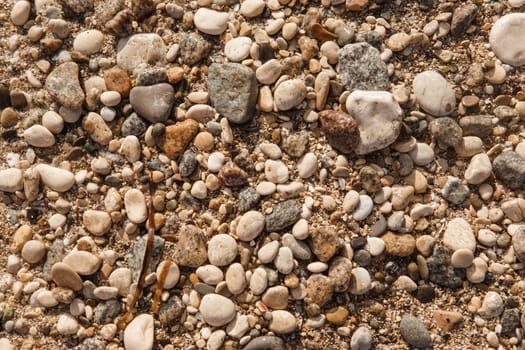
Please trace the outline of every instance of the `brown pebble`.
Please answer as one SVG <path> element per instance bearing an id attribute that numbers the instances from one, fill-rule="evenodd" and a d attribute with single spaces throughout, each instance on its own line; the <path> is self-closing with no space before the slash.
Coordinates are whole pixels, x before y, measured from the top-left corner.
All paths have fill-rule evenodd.
<path id="1" fill-rule="evenodd" d="M 223 182 L 226 186 L 235 187 L 241 186 L 247 183 L 247 174 L 233 162 L 227 162 L 221 169 L 219 173 L 219 177 Z"/>
<path id="2" fill-rule="evenodd" d="M 350 115 L 346 113 L 329 110 L 326 110 L 319 113 L 319 117 L 323 131 L 324 131 L 331 146 L 344 153 L 352 153 L 357 146 L 359 141 L 359 131 L 355 119 Z"/>
<path id="3" fill-rule="evenodd" d="M 109 92 L 110 91 L 117 91 L 121 96 L 125 97 L 129 96 L 130 91 L 132 86 L 131 81 L 127 72 L 122 69 L 117 67 L 114 67 L 104 72 L 104 81 Z"/>
<path id="4" fill-rule="evenodd" d="M 199 130 L 199 126 L 198 122 L 192 119 L 188 119 L 181 122 L 166 127 L 165 130 L 164 140 L 162 145 L 162 149 L 170 159 L 175 159 L 182 154 L 188 145 L 192 140 Z"/>
<path id="5" fill-rule="evenodd" d="M 175 67 L 170 67 L 166 72 L 167 78 L 169 83 L 174 84 L 178 83 L 184 79 L 184 70 L 183 68 L 178 66 L 173 66 Z"/>

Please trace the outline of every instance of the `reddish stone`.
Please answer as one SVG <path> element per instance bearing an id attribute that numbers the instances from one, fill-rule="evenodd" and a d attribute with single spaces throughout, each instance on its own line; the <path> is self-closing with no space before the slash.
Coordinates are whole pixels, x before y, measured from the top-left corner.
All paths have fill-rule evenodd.
<path id="1" fill-rule="evenodd" d="M 221 169 L 219 173 L 219 177 L 223 182 L 226 186 L 235 187 L 241 186 L 246 184 L 248 176 L 245 171 L 240 168 L 233 162 L 229 162 L 224 165 Z"/>
<path id="2" fill-rule="evenodd" d="M 320 112 L 319 116 L 322 129 L 325 133 L 328 140 L 329 144 L 338 150 L 344 153 L 353 153 L 359 142 L 359 131 L 355 119 L 349 114 L 342 112 L 338 112 L 331 110 L 327 110 Z"/>
<path id="3" fill-rule="evenodd" d="M 111 91 L 117 91 L 123 97 L 128 97 L 132 86 L 131 81 L 127 72 L 120 68 L 114 67 L 104 72 L 104 81 L 108 90 Z"/>
<path id="4" fill-rule="evenodd" d="M 164 140 L 162 144 L 162 149 L 170 159 L 175 159 L 179 156 L 183 154 L 185 150 L 188 145 L 193 139 L 199 130 L 199 123 L 192 119 L 187 119 L 183 121 L 166 127 L 165 130 Z"/>

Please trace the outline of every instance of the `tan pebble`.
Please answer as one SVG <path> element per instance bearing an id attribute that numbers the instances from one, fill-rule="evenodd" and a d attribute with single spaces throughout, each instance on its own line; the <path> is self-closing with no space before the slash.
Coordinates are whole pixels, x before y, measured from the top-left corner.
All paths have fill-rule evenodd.
<path id="1" fill-rule="evenodd" d="M 441 328 L 443 331 L 448 332 L 454 328 L 457 324 L 463 321 L 463 317 L 462 314 L 456 311 L 436 310 L 431 311 L 433 319 L 437 327 Z"/>
<path id="2" fill-rule="evenodd" d="M 29 241 L 32 237 L 32 231 L 30 226 L 28 225 L 21 225 L 15 232 L 13 236 L 13 240 L 11 244 L 10 251 L 13 253 L 17 253 L 21 251 L 25 243 Z"/>
<path id="3" fill-rule="evenodd" d="M 21 254 L 24 260 L 32 264 L 35 264 L 41 261 L 44 257 L 46 253 L 46 249 L 44 244 L 38 240 L 28 240 L 24 245 L 22 249 Z"/>
<path id="4" fill-rule="evenodd" d="M 259 93 L 258 100 L 258 105 L 260 110 L 264 112 L 272 112 L 273 110 L 274 102 L 272 94 L 269 86 L 262 86 Z"/>

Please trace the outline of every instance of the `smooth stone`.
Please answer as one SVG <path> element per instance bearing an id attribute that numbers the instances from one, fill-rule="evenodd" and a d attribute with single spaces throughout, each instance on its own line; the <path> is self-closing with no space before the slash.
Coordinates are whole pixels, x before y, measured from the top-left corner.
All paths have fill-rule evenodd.
<path id="1" fill-rule="evenodd" d="M 243 315 L 237 314 L 235 318 L 227 325 L 226 329 L 228 336 L 229 336 L 235 339 L 240 339 L 250 328 L 250 326 L 247 315 Z"/>
<path id="2" fill-rule="evenodd" d="M 361 221 L 366 219 L 371 213 L 373 209 L 373 200 L 367 195 L 360 195 L 359 198 L 359 202 L 356 208 L 352 213 L 352 217 L 357 221 Z"/>
<path id="3" fill-rule="evenodd" d="M 343 200 L 343 211 L 347 212 L 352 212 L 357 208 L 360 203 L 360 197 L 359 193 L 353 190 L 352 190 L 348 192 L 347 192 Z"/>
<path id="4" fill-rule="evenodd" d="M 215 330 L 210 336 L 207 341 L 206 346 L 206 350 L 219 350 L 223 344 L 226 337 L 226 332 L 222 330 L 218 329 L 220 330 Z"/>
<path id="5" fill-rule="evenodd" d="M 119 295 L 124 296 L 128 296 L 129 292 L 132 281 L 132 276 L 130 268 L 121 267 L 112 271 L 108 279 L 109 285 L 117 288 Z"/>
<path id="6" fill-rule="evenodd" d="M 21 255 L 25 261 L 31 264 L 35 264 L 40 262 L 46 254 L 46 249 L 45 244 L 38 240 L 28 240 L 23 246 L 21 251 Z"/>
<path id="7" fill-rule="evenodd" d="M 212 285 L 216 285 L 220 282 L 224 280 L 224 274 L 220 268 L 213 265 L 207 264 L 209 265 L 204 265 L 197 268 L 196 273 L 200 280 L 207 284 Z"/>
<path id="8" fill-rule="evenodd" d="M 108 232 L 111 227 L 112 223 L 111 216 L 107 212 L 98 210 L 86 210 L 83 214 L 83 224 L 89 232 L 96 236 L 101 236 Z"/>
<path id="9" fill-rule="evenodd" d="M 258 259 L 262 262 L 260 263 L 266 264 L 272 262 L 277 255 L 280 247 L 279 241 L 273 241 L 266 244 L 260 248 L 257 254 Z"/>
<path id="10" fill-rule="evenodd" d="M 237 295 L 241 294 L 246 289 L 247 285 L 246 274 L 243 266 L 239 263 L 232 263 L 227 270 L 225 275 L 225 279 L 228 289 L 232 294 Z"/>
<path id="11" fill-rule="evenodd" d="M 472 251 L 470 249 L 466 248 L 462 248 L 455 251 L 454 252 L 451 257 L 451 263 L 453 267 L 458 268 L 466 268 L 472 265 L 472 263 L 474 259 L 474 255 Z"/>
<path id="12" fill-rule="evenodd" d="M 371 288 L 371 279 L 369 271 L 362 267 L 352 268 L 351 274 L 351 278 L 350 283 L 348 290 L 351 294 L 356 295 L 361 295 L 367 293 Z"/>
<path id="13" fill-rule="evenodd" d="M 267 181 L 263 181 L 258 184 L 256 188 L 257 193 L 261 195 L 262 196 L 267 196 L 272 194 L 275 193 L 276 189 L 277 189 L 277 185 L 272 182 Z"/>
<path id="14" fill-rule="evenodd" d="M 77 64 L 73 62 L 67 62 L 61 64 L 52 71 L 46 78 L 45 87 L 56 100 L 62 105 L 68 108 L 75 109 L 81 108 L 85 99 L 85 95 L 79 81 L 79 68 Z"/>
<path id="15" fill-rule="evenodd" d="M 207 164 L 208 166 L 208 170 L 213 173 L 218 173 L 224 164 L 225 158 L 224 154 L 221 152 L 214 152 L 209 156 Z"/>
<path id="16" fill-rule="evenodd" d="M 367 244 L 365 247 L 372 256 L 377 256 L 381 255 L 384 251 L 386 247 L 386 246 L 383 240 L 377 237 L 368 237 L 367 240 Z"/>
<path id="17" fill-rule="evenodd" d="M 108 145 L 113 138 L 113 134 L 111 130 L 104 120 L 98 113 L 91 112 L 83 118 L 82 123 L 82 127 L 94 141 L 102 145 Z"/>
<path id="18" fill-rule="evenodd" d="M 141 145 L 139 140 L 137 136 L 133 135 L 128 135 L 121 140 L 121 146 L 118 152 L 124 156 L 128 162 L 133 163 L 140 160 L 141 154 Z"/>
<path id="19" fill-rule="evenodd" d="M 102 47 L 104 39 L 104 34 L 98 30 L 93 29 L 91 30 L 86 30 L 79 33 L 75 38 L 73 42 L 73 49 L 85 55 L 91 55 L 99 52 Z"/>
<path id="20" fill-rule="evenodd" d="M 202 230 L 195 226 L 191 225 L 185 225 L 179 230 L 178 237 L 178 243 L 175 248 L 173 255 L 174 260 L 179 266 L 183 266 L 196 268 L 204 264 L 207 258 L 206 243 L 207 239 Z"/>
<path id="21" fill-rule="evenodd" d="M 486 293 L 481 306 L 479 310 L 478 309 L 478 314 L 482 317 L 486 319 L 497 317 L 502 313 L 504 309 L 504 305 L 503 301 L 501 297 L 498 293 L 493 291 L 490 291 Z"/>
<path id="22" fill-rule="evenodd" d="M 483 140 L 478 137 L 474 136 L 464 136 L 462 141 L 459 145 L 455 147 L 456 155 L 459 157 L 467 157 L 465 158 L 471 157 L 476 154 L 482 152 L 483 146 Z"/>
<path id="23" fill-rule="evenodd" d="M 389 232 L 380 237 L 384 241 L 386 249 L 386 253 L 395 256 L 403 257 L 410 256 L 414 252 L 416 243 L 415 239 L 412 235 L 408 234 L 396 234 L 392 232 Z"/>
<path id="24" fill-rule="evenodd" d="M 512 236 L 512 244 L 514 251 L 515 255 L 517 256 L 520 261 L 525 263 L 525 228 L 521 225 Z"/>
<path id="25" fill-rule="evenodd" d="M 456 109 L 456 102 L 455 93 L 451 85 L 438 73 L 434 71 L 426 71 L 418 74 L 414 79 L 413 84 L 413 88 L 416 99 L 422 109 L 434 116 L 444 116 L 449 115 Z"/>
<path id="26" fill-rule="evenodd" d="M 63 130 L 64 124 L 64 119 L 57 113 L 53 111 L 47 111 L 42 117 L 42 125 L 54 134 L 58 134 Z"/>
<path id="27" fill-rule="evenodd" d="M 124 204 L 126 211 L 127 216 L 130 221 L 137 224 L 143 223 L 147 219 L 148 213 L 145 196 L 140 190 L 136 189 L 130 189 L 125 193 L 124 198 Z"/>
<path id="28" fill-rule="evenodd" d="M 404 275 L 400 275 L 394 283 L 394 285 L 397 289 L 406 291 L 410 293 L 411 293 L 417 290 L 418 285 L 409 277 Z"/>
<path id="29" fill-rule="evenodd" d="M 468 183 L 477 185 L 482 183 L 490 177 L 492 173 L 492 164 L 490 159 L 487 154 L 481 153 L 473 156 L 465 172 L 465 178 Z"/>
<path id="30" fill-rule="evenodd" d="M 373 343 L 372 335 L 369 329 L 363 326 L 356 329 L 352 335 L 350 343 L 350 350 L 371 350 Z"/>
<path id="31" fill-rule="evenodd" d="M 56 324 L 56 329 L 60 335 L 71 335 L 75 334 L 78 330 L 79 328 L 79 324 L 77 320 L 73 317 L 70 315 L 66 314 L 62 314 L 61 317 L 60 315 Z"/>
<path id="32" fill-rule="evenodd" d="M 318 167 L 317 164 L 317 158 L 315 154 L 310 152 L 306 154 L 302 157 L 301 157 L 297 163 L 297 168 L 299 177 L 305 179 L 315 175 L 316 172 Z"/>
<path id="33" fill-rule="evenodd" d="M 472 264 L 467 268 L 466 269 L 466 276 L 470 283 L 481 283 L 485 280 L 486 274 L 488 270 L 488 266 L 486 262 L 482 258 L 478 257 L 476 257 L 475 259 L 474 257 Z"/>
<path id="34" fill-rule="evenodd" d="M 269 85 L 275 83 L 280 76 L 283 68 L 282 64 L 276 59 L 271 59 L 266 62 L 256 69 L 256 78 L 260 84 Z"/>
<path id="35" fill-rule="evenodd" d="M 246 0 L 241 3 L 240 12 L 244 17 L 251 18 L 259 16 L 264 12 L 265 6 L 266 5 L 264 0 Z"/>
<path id="36" fill-rule="evenodd" d="M 499 18 L 492 27 L 489 38 L 490 45 L 493 51 L 499 59 L 505 63 L 515 66 L 521 66 L 525 64 L 525 44 L 522 39 L 525 28 L 525 13 L 510 13 Z"/>
<path id="37" fill-rule="evenodd" d="M 479 229 L 478 232 L 477 238 L 478 242 L 485 246 L 490 247 L 494 246 L 497 242 L 498 237 L 497 237 L 496 233 L 488 229 Z"/>
<path id="38" fill-rule="evenodd" d="M 83 286 L 82 280 L 78 274 L 66 263 L 59 262 L 54 264 L 51 270 L 51 277 L 56 284 L 60 287 L 66 288 L 70 289 L 74 291 L 78 291 L 82 290 Z"/>
<path id="39" fill-rule="evenodd" d="M 206 104 L 196 104 L 191 106 L 186 113 L 185 118 L 189 119 L 193 119 L 197 121 L 202 123 L 206 123 L 214 119 L 216 112 L 214 108 Z"/>
<path id="40" fill-rule="evenodd" d="M 274 92 L 274 99 L 276 108 L 281 111 L 286 111 L 291 109 L 297 106 L 305 99 L 306 95 L 306 86 L 304 81 L 300 79 L 294 79 L 285 81 L 278 85 Z"/>
<path id="41" fill-rule="evenodd" d="M 233 320 L 236 314 L 235 308 L 235 304 L 229 299 L 221 295 L 211 293 L 204 295 L 199 306 L 199 310 L 205 322 L 212 326 L 219 327 L 224 325 L 228 323 Z"/>
<path id="42" fill-rule="evenodd" d="M 139 34 L 135 34 L 128 38 L 123 39 L 119 42 L 117 47 L 118 51 L 116 59 L 119 67 L 132 74 L 136 68 L 145 64 L 154 66 L 156 65 L 163 66 L 166 62 L 166 55 L 167 49 L 165 43 L 159 35 L 151 33 L 141 33 Z"/>
<path id="43" fill-rule="evenodd" d="M 265 220 L 264 215 L 257 211 L 248 211 L 241 217 L 237 225 L 236 234 L 239 239 L 243 241 L 248 242 L 258 237 L 260 233 L 264 230 Z"/>
<path id="44" fill-rule="evenodd" d="M 85 251 L 81 251 L 77 250 L 70 253 L 64 257 L 63 262 L 71 267 L 74 271 L 80 275 L 85 276 L 91 275 L 98 271 L 98 270 L 101 265 L 101 259 L 93 254 L 89 252 Z"/>
<path id="45" fill-rule="evenodd" d="M 24 131 L 23 135 L 25 140 L 29 145 L 42 148 L 54 146 L 55 142 L 55 138 L 53 134 L 45 127 L 37 124 L 30 127 Z"/>
<path id="46" fill-rule="evenodd" d="M 516 189 L 521 187 L 525 181 L 525 159 L 521 157 L 516 153 L 512 151 L 508 151 L 510 152 L 505 152 L 497 156 L 493 161 L 493 167 L 496 178 L 512 189 Z"/>
<path id="47" fill-rule="evenodd" d="M 426 143 L 416 143 L 415 147 L 408 153 L 416 165 L 420 166 L 424 166 L 430 163 L 434 160 L 435 156 L 434 150 Z"/>
<path id="48" fill-rule="evenodd" d="M 453 252 L 462 248 L 466 248 L 474 252 L 476 247 L 476 239 L 474 235 L 473 231 L 469 223 L 465 219 L 461 218 L 454 218 L 448 222 L 447 226 L 443 235 L 443 244 Z"/>
<path id="49" fill-rule="evenodd" d="M 208 242 L 208 258 L 211 264 L 218 266 L 223 266 L 231 264 L 235 259 L 238 253 L 237 244 L 234 238 L 226 234 L 219 234 L 212 237 Z"/>
<path id="50" fill-rule="evenodd" d="M 265 163 L 265 176 L 267 180 L 273 183 L 278 184 L 282 184 L 287 182 L 289 178 L 289 174 L 288 169 L 284 162 L 277 160 L 268 159 Z"/>
<path id="51" fill-rule="evenodd" d="M 98 299 L 103 300 L 108 300 L 116 298 L 118 294 L 118 288 L 109 286 L 98 286 L 100 287 L 96 287 L 93 291 L 93 295 Z"/>
<path id="52" fill-rule="evenodd" d="M 229 17 L 228 13 L 217 11 L 211 9 L 205 8 L 199 8 L 196 12 L 193 19 L 194 24 L 197 29 L 202 32 L 206 34 L 213 35 L 220 35 L 226 30 Z"/>
<path id="53" fill-rule="evenodd" d="M 419 348 L 427 348 L 432 345 L 432 341 L 430 333 L 422 321 L 415 317 L 410 315 L 405 315 L 402 319 L 400 325 L 400 332 L 404 340 L 410 345 Z"/>
<path id="54" fill-rule="evenodd" d="M 55 306 L 58 305 L 58 302 L 53 295 L 52 291 L 45 290 L 41 290 L 43 291 L 39 292 L 36 298 L 39 304 L 44 307 L 46 308 L 50 308 Z"/>
<path id="55" fill-rule="evenodd" d="M 162 286 L 163 289 L 171 289 L 175 287 L 179 280 L 180 276 L 180 272 L 179 268 L 175 262 L 171 261 L 163 260 L 158 266 L 156 270 L 157 279 L 159 279 L 162 273 L 165 268 L 166 264 L 170 263 L 169 264 Z"/>
<path id="56" fill-rule="evenodd" d="M 135 317 L 126 327 L 124 331 L 124 346 L 126 350 L 150 350 L 153 348 L 154 338 L 154 319 L 153 315 L 149 314 L 142 314 Z"/>
<path id="57" fill-rule="evenodd" d="M 356 154 L 363 155 L 382 149 L 394 143 L 399 135 L 401 128 L 401 118 L 403 111 L 391 93 L 384 91 L 367 91 L 357 90 L 352 92 L 346 101 L 347 112 L 355 118 L 359 132 L 360 139 L 354 151 Z"/>
<path id="58" fill-rule="evenodd" d="M 294 316 L 290 312 L 283 310 L 276 310 L 271 313 L 272 318 L 270 322 L 269 329 L 277 334 L 287 334 L 296 331 L 296 320 Z"/>
<path id="59" fill-rule="evenodd" d="M 265 269 L 261 267 L 257 267 L 253 272 L 249 282 L 249 288 L 254 295 L 259 295 L 263 293 L 266 289 L 268 284 L 268 275 Z"/>
<path id="60" fill-rule="evenodd" d="M 118 105 L 121 101 L 121 96 L 119 92 L 115 91 L 104 91 L 100 96 L 100 100 L 105 106 L 110 107 L 114 107 Z"/>
<path id="61" fill-rule="evenodd" d="M 229 41 L 225 44 L 224 49 L 224 53 L 228 59 L 233 62 L 239 62 L 248 57 L 252 43 L 252 40 L 248 37 L 244 36 L 240 36 Z"/>
<path id="62" fill-rule="evenodd" d="M 280 338 L 276 336 L 260 336 L 251 340 L 242 350 L 284 350 L 286 349 L 284 341 Z"/>
<path id="63" fill-rule="evenodd" d="M 139 115 L 152 123 L 164 122 L 169 118 L 172 107 L 175 100 L 175 93 L 174 88 L 169 84 L 163 83 L 147 86 L 138 86 L 131 89 L 130 96 L 130 102 L 133 108 Z"/>
<path id="64" fill-rule="evenodd" d="M 260 143 L 259 147 L 262 153 L 269 158 L 273 160 L 276 160 L 282 157 L 282 152 L 279 146 L 278 145 L 271 143 L 265 142 L 261 144 Z"/>
<path id="65" fill-rule="evenodd" d="M 23 175 L 21 170 L 17 168 L 10 168 L 8 169 L 0 170 L 0 191 L 5 192 L 15 192 L 24 189 L 23 180 Z"/>
<path id="66" fill-rule="evenodd" d="M 10 18 L 13 24 L 17 26 L 21 26 L 25 24 L 28 20 L 30 16 L 31 8 L 31 3 L 28 1 L 16 1 L 11 9 L 10 16 Z"/>
<path id="67" fill-rule="evenodd" d="M 38 164 L 35 168 L 39 175 L 41 180 L 45 186 L 49 187 L 51 190 L 59 192 L 65 192 L 69 190 L 75 183 L 75 179 L 73 174 L 67 170 L 60 168 L 53 167 L 49 165 L 45 164 Z"/>
<path id="68" fill-rule="evenodd" d="M 276 256 L 274 260 L 274 264 L 275 266 L 279 272 L 286 275 L 292 271 L 294 267 L 292 250 L 288 247 L 280 247 Z"/>

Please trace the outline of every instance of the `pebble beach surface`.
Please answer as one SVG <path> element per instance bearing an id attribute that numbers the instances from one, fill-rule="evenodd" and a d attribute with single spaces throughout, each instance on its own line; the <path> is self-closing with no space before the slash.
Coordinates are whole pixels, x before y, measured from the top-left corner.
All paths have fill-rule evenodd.
<path id="1" fill-rule="evenodd" d="M 61 0 L 5 0 L 0 7 L 0 349 L 161 350 L 410 349 L 525 349 L 525 1 L 521 0 Z"/>

